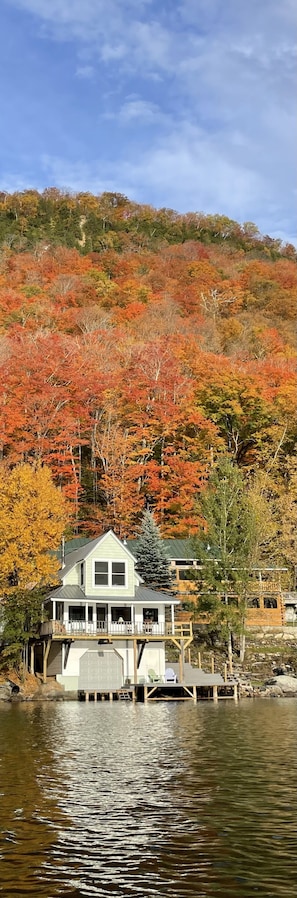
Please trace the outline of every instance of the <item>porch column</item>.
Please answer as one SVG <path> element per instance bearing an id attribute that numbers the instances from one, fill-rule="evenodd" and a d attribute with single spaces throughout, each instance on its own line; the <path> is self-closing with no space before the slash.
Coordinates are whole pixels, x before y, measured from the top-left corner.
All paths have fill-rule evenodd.
<path id="1" fill-rule="evenodd" d="M 134 677 L 134 684 L 137 684 L 137 641 L 134 637 L 133 642 L 133 659 Z"/>
<path id="2" fill-rule="evenodd" d="M 53 621 L 56 621 L 56 600 L 53 600 Z"/>
<path id="3" fill-rule="evenodd" d="M 175 631 L 174 624 L 174 606 L 172 603 L 171 608 L 171 620 L 172 630 L 172 634 L 173 636 Z"/>
<path id="4" fill-rule="evenodd" d="M 88 631 L 88 603 L 86 603 L 85 608 L 85 626 L 86 634 Z"/>
<path id="5" fill-rule="evenodd" d="M 180 683 L 183 683 L 184 679 L 184 641 L 182 638 L 180 646 L 179 667 L 179 679 Z"/>
<path id="6" fill-rule="evenodd" d="M 131 605 L 131 625 L 132 633 L 134 633 L 136 632 L 135 615 L 135 606 L 133 605 Z"/>
<path id="7" fill-rule="evenodd" d="M 107 607 L 107 632 L 110 633 L 111 633 L 111 608 L 110 603 Z"/>

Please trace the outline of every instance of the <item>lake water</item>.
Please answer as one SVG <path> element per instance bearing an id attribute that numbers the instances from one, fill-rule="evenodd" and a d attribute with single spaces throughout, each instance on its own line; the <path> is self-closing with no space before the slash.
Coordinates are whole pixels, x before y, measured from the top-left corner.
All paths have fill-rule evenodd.
<path id="1" fill-rule="evenodd" d="M 57 896 L 113 896 L 117 898 L 195 898 L 253 898 L 296 898 L 297 857 L 297 755 L 296 751 L 297 703 L 294 699 L 272 700 L 188 704 L 184 703 L 137 705 L 123 703 L 88 705 L 81 703 L 0 705 L 0 816 L 0 896 L 34 896 L 50 898 Z"/>

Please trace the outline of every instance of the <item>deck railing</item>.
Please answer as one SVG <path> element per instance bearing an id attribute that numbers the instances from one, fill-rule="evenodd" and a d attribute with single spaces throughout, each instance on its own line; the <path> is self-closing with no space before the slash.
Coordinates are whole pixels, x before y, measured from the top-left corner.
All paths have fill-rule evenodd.
<path id="1" fill-rule="evenodd" d="M 174 636 L 178 638 L 189 638 L 192 634 L 192 626 L 191 622 L 183 622 L 159 624 L 160 623 L 141 623 L 133 624 L 128 622 L 124 623 L 109 623 L 100 621 L 96 623 L 81 621 L 73 621 L 64 624 L 58 621 L 48 621 L 41 624 L 40 631 L 40 636 L 55 636 L 53 637 L 73 636 L 77 638 L 80 636 L 92 636 L 97 637 L 111 636 L 127 638 L 140 637 L 148 637 L 152 639 L 154 636 L 167 638 Z"/>

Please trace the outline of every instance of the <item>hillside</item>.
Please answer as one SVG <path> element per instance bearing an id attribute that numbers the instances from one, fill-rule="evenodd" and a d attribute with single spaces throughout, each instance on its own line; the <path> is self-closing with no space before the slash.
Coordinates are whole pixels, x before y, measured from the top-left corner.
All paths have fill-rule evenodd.
<path id="1" fill-rule="evenodd" d="M 265 488 L 275 506 L 282 538 L 278 556 L 293 562 L 295 547 L 291 528 L 296 518 L 296 254 L 294 248 L 260 235 L 252 223 L 242 226 L 222 216 L 208 216 L 201 213 L 183 215 L 136 204 L 119 195 L 64 194 L 53 188 L 40 195 L 35 191 L 0 196 L 1 271 L 0 275 L 1 373 L 0 422 L 2 459 L 11 466 L 22 460 L 40 460 L 50 465 L 55 479 L 72 501 L 74 531 L 91 534 L 111 525 L 120 536 L 134 536 L 143 507 L 149 502 L 166 536 L 189 536 L 199 525 L 199 495 L 207 479 L 209 468 L 219 453 L 231 454 L 250 480 L 258 471 L 265 475 Z"/>

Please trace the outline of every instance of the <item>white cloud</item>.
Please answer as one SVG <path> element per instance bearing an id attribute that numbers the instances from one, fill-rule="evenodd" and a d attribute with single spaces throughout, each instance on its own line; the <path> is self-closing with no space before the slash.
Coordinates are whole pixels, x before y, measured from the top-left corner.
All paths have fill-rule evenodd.
<path id="1" fill-rule="evenodd" d="M 110 90 L 105 122 L 112 120 L 110 127 L 120 126 L 117 161 L 111 164 L 106 158 L 88 165 L 71 160 L 47 159 L 45 169 L 52 180 L 81 189 L 113 189 L 128 193 L 138 199 L 185 209 L 195 208 L 222 212 L 241 219 L 254 219 L 265 231 L 289 232 L 296 218 L 292 198 L 292 183 L 295 177 L 296 119 L 295 0 L 226 0 L 170 0 L 99 0 L 6 0 L 9 5 L 27 11 L 52 39 L 72 41 L 78 53 L 77 77 L 91 78 L 99 71 L 101 84 Z M 138 138 L 122 150 L 121 141 L 125 125 L 125 137 L 137 122 L 140 126 Z M 151 129 L 150 148 L 142 140 L 141 125 Z M 94 138 L 92 154 L 96 158 Z"/>
<path id="2" fill-rule="evenodd" d="M 76 76 L 83 79 L 90 79 L 94 76 L 95 72 L 95 70 L 94 66 L 88 65 L 82 65 L 77 67 L 76 72 Z"/>
<path id="3" fill-rule="evenodd" d="M 125 124 L 137 122 L 141 122 L 144 124 L 161 124 L 165 125 L 169 117 L 163 113 L 161 109 L 157 104 L 140 98 L 136 96 L 130 96 L 132 97 L 127 97 L 119 112 L 119 120 Z"/>

